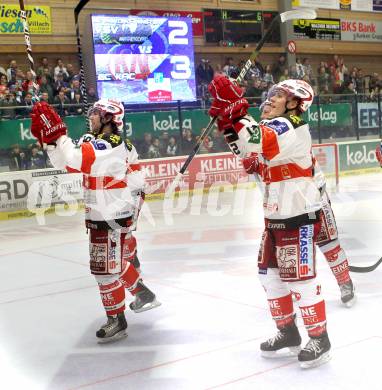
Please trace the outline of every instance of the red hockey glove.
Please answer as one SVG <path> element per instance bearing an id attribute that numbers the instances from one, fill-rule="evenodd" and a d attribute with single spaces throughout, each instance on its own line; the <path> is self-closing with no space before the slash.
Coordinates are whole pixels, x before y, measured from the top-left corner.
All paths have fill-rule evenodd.
<path id="1" fill-rule="evenodd" d="M 67 129 L 66 125 L 59 116 L 56 112 L 50 105 L 45 102 L 37 102 L 34 106 L 32 110 L 31 116 L 32 120 L 31 127 L 31 132 L 34 137 L 38 139 L 41 145 L 44 143 L 48 144 L 52 144 L 59 138 L 63 135 L 67 135 Z"/>
<path id="2" fill-rule="evenodd" d="M 382 141 L 381 144 L 378 145 L 376 149 L 376 156 L 377 160 L 380 164 L 380 165 L 382 169 Z"/>
<path id="3" fill-rule="evenodd" d="M 223 121 L 231 121 L 246 115 L 249 105 L 246 99 L 242 97 L 244 92 L 242 90 L 235 81 L 228 78 L 225 76 L 217 75 L 209 85 L 208 89 L 214 99 L 208 113 L 213 117 L 219 116 Z"/>
<path id="4" fill-rule="evenodd" d="M 248 174 L 253 174 L 255 173 L 260 174 L 260 165 L 258 155 L 257 153 L 252 153 L 247 157 L 242 159 L 242 163 L 245 170 Z"/>

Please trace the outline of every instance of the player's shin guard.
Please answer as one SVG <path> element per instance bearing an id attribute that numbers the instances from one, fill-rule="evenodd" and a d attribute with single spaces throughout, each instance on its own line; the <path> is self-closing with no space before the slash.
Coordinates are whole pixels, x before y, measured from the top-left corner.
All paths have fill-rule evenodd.
<path id="1" fill-rule="evenodd" d="M 273 337 L 264 342 L 260 346 L 261 352 L 263 357 L 272 358 L 295 356 L 299 353 L 300 349 L 301 339 L 299 332 L 296 326 L 291 293 L 288 289 L 287 284 L 281 281 L 278 274 L 278 270 L 268 269 L 265 275 L 260 274 L 260 279 L 268 298 L 268 302 L 272 317 L 274 319 L 279 332 Z"/>
<path id="2" fill-rule="evenodd" d="M 299 305 L 304 324 L 310 338 L 307 344 L 301 351 L 298 356 L 302 368 L 316 367 L 326 362 L 330 359 L 330 343 L 326 328 L 326 323 L 325 302 L 322 298 L 321 293 L 321 285 L 314 279 L 308 279 L 310 280 L 295 282 L 291 283 L 293 290 L 297 292 L 300 298 Z"/>
<path id="3" fill-rule="evenodd" d="M 100 277 L 96 277 L 98 283 L 102 301 L 107 315 L 112 316 L 122 312 L 125 310 L 125 291 L 123 286 L 121 282 L 117 280 L 106 282 L 105 279 L 101 280 Z"/>
<path id="4" fill-rule="evenodd" d="M 330 267 L 332 272 L 335 277 L 340 288 L 341 294 L 341 300 L 343 304 L 347 307 L 351 307 L 355 303 L 356 299 L 354 291 L 354 286 L 350 277 L 348 260 L 346 255 L 338 240 L 334 240 L 324 245 L 320 245 L 320 249 L 324 255 Z"/>
<path id="5" fill-rule="evenodd" d="M 102 300 L 107 316 L 107 323 L 102 326 L 96 333 L 96 335 L 100 343 L 104 343 L 118 340 L 127 336 L 126 330 L 127 328 L 127 323 L 124 315 L 125 305 L 125 289 L 119 280 L 113 280 L 116 276 L 96 276 L 100 291 Z"/>

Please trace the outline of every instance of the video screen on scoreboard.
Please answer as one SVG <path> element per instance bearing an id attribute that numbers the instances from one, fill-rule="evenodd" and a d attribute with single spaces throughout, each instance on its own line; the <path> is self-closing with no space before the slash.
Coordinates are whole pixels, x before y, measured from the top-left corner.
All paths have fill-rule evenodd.
<path id="1" fill-rule="evenodd" d="M 102 98 L 112 98 L 121 100 L 126 104 L 135 104 L 178 101 L 196 101 L 196 94 L 194 64 L 194 53 L 192 31 L 192 23 L 191 18 L 120 15 L 98 15 L 91 15 L 93 44 L 98 96 Z"/>

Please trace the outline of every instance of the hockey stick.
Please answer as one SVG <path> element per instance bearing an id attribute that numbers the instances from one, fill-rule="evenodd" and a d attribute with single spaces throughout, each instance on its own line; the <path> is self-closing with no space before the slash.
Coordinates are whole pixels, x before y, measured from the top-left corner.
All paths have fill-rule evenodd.
<path id="1" fill-rule="evenodd" d="M 253 64 L 265 42 L 266 42 L 279 22 L 283 23 L 289 20 L 298 19 L 315 19 L 317 16 L 316 11 L 312 9 L 302 9 L 290 10 L 277 15 L 272 21 L 268 29 L 255 48 L 250 57 L 245 64 L 236 80 L 239 84 L 243 81 L 245 76 Z M 196 144 L 175 178 L 173 182 L 168 188 L 166 192 L 167 196 L 174 192 L 182 180 L 184 174 L 195 155 L 197 154 L 202 144 L 212 128 L 218 117 L 213 117 L 210 121 L 205 129 L 200 136 Z"/>
<path id="2" fill-rule="evenodd" d="M 80 87 L 83 99 L 85 111 L 84 109 L 85 118 L 86 118 L 87 129 L 90 130 L 90 126 L 89 121 L 87 117 L 88 105 L 88 99 L 85 79 L 84 72 L 84 68 L 82 50 L 81 40 L 78 19 L 79 19 L 79 15 L 82 10 L 89 1 L 90 0 L 80 0 L 74 10 L 74 15 L 76 32 L 77 46 L 77 50 L 78 58 L 80 69 Z"/>
<path id="3" fill-rule="evenodd" d="M 24 4 L 24 0 L 19 0 L 20 12 L 21 10 L 20 15 L 22 20 L 24 33 L 24 36 L 26 47 L 27 56 L 29 61 L 30 66 L 30 70 L 32 74 L 33 80 L 32 78 L 33 86 L 34 98 L 35 100 L 39 100 L 37 93 L 38 93 L 38 86 L 36 82 L 36 74 L 34 66 L 34 61 L 32 53 L 32 49 L 30 35 L 28 22 Z"/>
<path id="4" fill-rule="evenodd" d="M 365 267 L 359 266 L 355 266 L 349 265 L 349 269 L 351 272 L 360 273 L 366 273 L 374 271 L 382 262 L 382 256 L 377 262 L 372 265 L 368 266 L 363 266 Z"/>

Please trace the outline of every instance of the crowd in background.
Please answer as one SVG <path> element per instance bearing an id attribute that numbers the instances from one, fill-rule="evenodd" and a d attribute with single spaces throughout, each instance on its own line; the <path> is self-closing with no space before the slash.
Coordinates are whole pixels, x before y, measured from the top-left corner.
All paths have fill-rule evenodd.
<path id="1" fill-rule="evenodd" d="M 322 61 L 316 70 L 312 68 L 309 58 L 297 59 L 295 65 L 288 67 L 285 55 L 280 55 L 275 64 L 263 64 L 257 61 L 249 70 L 242 85 L 250 105 L 260 105 L 265 99 L 269 88 L 276 83 L 291 78 L 305 80 L 313 86 L 315 93 L 323 96 L 325 102 L 333 101 L 335 95 L 347 96 L 359 95 L 368 101 L 375 101 L 382 93 L 382 76 L 376 73 L 369 74 L 361 69 L 345 64 L 342 57 L 335 55 L 330 63 Z M 65 64 L 58 58 L 55 65 L 50 64 L 47 58 L 43 57 L 36 71 L 37 77 L 34 81 L 31 72 L 21 70 L 15 60 L 10 61 L 7 68 L 0 66 L 0 120 L 5 120 L 29 117 L 37 94 L 40 99 L 55 105 L 56 109 L 61 116 L 83 114 L 83 97 L 80 86 L 80 78 L 71 64 Z M 189 155 L 198 137 L 189 129 L 184 129 L 182 135 L 164 132 L 158 138 L 149 133 L 145 133 L 143 139 L 132 139 L 141 158 L 145 159 L 183 155 Z M 24 149 L 16 145 L 9 151 L 0 150 L 0 165 L 8 165 L 11 170 L 33 169 L 51 166 L 43 150 L 35 143 Z M 232 57 L 227 57 L 225 64 L 213 67 L 208 59 L 202 59 L 195 70 L 198 97 L 208 105 L 210 98 L 207 87 L 215 75 L 223 74 L 236 79 L 245 61 L 236 63 Z M 214 131 L 203 143 L 200 153 L 210 153 L 228 151 L 227 147 L 218 132 Z M 93 103 L 98 99 L 94 87 L 87 90 L 88 102 Z"/>
<path id="2" fill-rule="evenodd" d="M 64 64 L 61 59 L 57 59 L 55 66 L 51 65 L 46 57 L 42 57 L 40 66 L 36 69 L 36 80 L 33 80 L 33 76 L 30 70 L 24 72 L 18 65 L 16 60 L 11 60 L 7 69 L 0 65 L 0 120 L 13 119 L 29 117 L 31 111 L 35 100 L 35 94 L 41 100 L 54 105 L 61 116 L 72 115 L 81 115 L 83 112 L 83 96 L 80 86 L 80 77 L 75 71 L 72 64 Z M 93 88 L 89 88 L 87 95 L 90 103 L 97 100 L 96 92 Z"/>
<path id="3" fill-rule="evenodd" d="M 280 55 L 275 64 L 261 64 L 257 60 L 248 72 L 243 83 L 245 91 L 245 95 L 251 103 L 260 104 L 265 98 L 268 90 L 272 85 L 287 79 L 301 79 L 312 85 L 316 95 L 327 95 L 331 94 L 352 95 L 356 94 L 365 95 L 365 100 L 376 100 L 379 94 L 382 94 L 382 76 L 377 73 L 365 74 L 363 70 L 354 66 L 345 65 L 343 57 L 335 55 L 330 63 L 322 61 L 317 69 L 313 69 L 309 58 L 296 58 L 296 64 L 288 67 L 285 55 Z M 216 74 L 224 74 L 235 79 L 239 75 L 240 69 L 244 66 L 245 60 L 235 63 L 233 57 L 228 57 L 224 65 L 213 68 L 208 59 L 202 59 L 196 69 L 196 76 L 198 88 L 198 95 L 204 99 L 209 99 L 207 91 L 207 86 Z"/>

